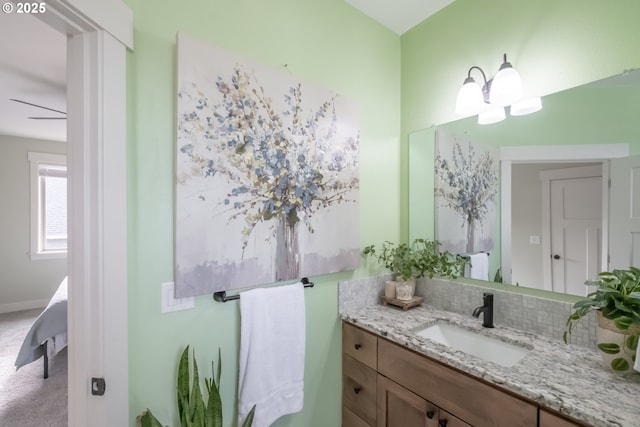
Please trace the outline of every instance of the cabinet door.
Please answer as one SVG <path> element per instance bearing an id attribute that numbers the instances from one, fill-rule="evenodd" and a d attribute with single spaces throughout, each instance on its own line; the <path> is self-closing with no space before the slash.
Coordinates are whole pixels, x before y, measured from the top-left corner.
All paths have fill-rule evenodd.
<path id="1" fill-rule="evenodd" d="M 438 427 L 438 423 L 439 411 L 438 407 L 423 399 L 381 375 L 378 375 L 377 408 L 377 427 Z"/>
<path id="2" fill-rule="evenodd" d="M 342 397 L 343 405 L 347 407 L 368 424 L 374 426 L 376 422 L 376 407 L 377 373 L 372 369 L 348 356 L 343 354 L 343 378 Z"/>
<path id="3" fill-rule="evenodd" d="M 582 425 L 571 421 L 560 416 L 554 414 L 546 410 L 541 408 L 540 410 L 539 427 L 579 427 Z"/>

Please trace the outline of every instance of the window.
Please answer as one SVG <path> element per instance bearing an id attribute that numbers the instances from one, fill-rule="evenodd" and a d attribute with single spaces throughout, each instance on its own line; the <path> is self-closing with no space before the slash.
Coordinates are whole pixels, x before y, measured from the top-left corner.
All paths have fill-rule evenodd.
<path id="1" fill-rule="evenodd" d="M 30 168 L 31 214 L 31 235 L 30 242 L 31 250 L 30 255 L 31 259 L 61 258 L 66 257 L 67 249 L 67 177 L 66 156 L 62 155 L 28 152 Z"/>

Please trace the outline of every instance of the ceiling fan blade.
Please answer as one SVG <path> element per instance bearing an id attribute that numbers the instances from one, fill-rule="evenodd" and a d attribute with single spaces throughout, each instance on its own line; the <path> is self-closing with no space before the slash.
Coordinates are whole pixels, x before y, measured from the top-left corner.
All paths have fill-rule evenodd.
<path id="1" fill-rule="evenodd" d="M 10 100 L 16 102 L 44 109 L 62 114 L 66 115 L 67 114 L 66 112 L 50 108 L 39 105 L 24 101 L 16 99 L 11 98 Z"/>
<path id="2" fill-rule="evenodd" d="M 64 117 L 28 117 L 28 119 L 41 120 L 65 120 L 68 118 Z"/>

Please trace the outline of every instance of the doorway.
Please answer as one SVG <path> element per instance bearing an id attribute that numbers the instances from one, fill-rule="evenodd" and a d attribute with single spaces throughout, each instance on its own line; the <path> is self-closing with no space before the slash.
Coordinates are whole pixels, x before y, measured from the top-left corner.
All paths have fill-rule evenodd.
<path id="1" fill-rule="evenodd" d="M 583 284 L 587 280 L 593 280 L 601 270 L 602 248 L 602 230 L 608 226 L 603 223 L 603 186 L 602 165 L 597 165 L 548 170 L 540 173 L 543 197 L 543 226 L 542 233 L 545 238 L 545 247 L 550 253 L 549 258 L 543 258 L 543 270 L 550 273 L 551 283 L 545 283 L 545 288 L 557 292 L 585 297 L 591 290 Z"/>
<path id="2" fill-rule="evenodd" d="M 89 425 L 97 427 L 129 425 L 128 382 L 127 311 L 127 272 L 126 145 L 126 49 L 133 49 L 133 18 L 131 10 L 119 0 L 89 4 L 81 0 L 54 0 L 46 3 L 47 12 L 38 17 L 67 36 L 67 131 L 69 219 L 69 245 L 68 268 L 69 291 L 68 306 L 69 414 L 68 423 L 69 427 L 83 427 Z M 101 377 L 107 383 L 104 395 L 92 391 L 92 383 Z"/>

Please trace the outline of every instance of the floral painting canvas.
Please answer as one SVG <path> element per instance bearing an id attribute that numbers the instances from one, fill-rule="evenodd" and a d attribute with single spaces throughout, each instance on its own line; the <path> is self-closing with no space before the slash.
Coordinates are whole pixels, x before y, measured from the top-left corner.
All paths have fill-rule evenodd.
<path id="1" fill-rule="evenodd" d="M 488 252 L 493 251 L 496 228 L 496 200 L 498 181 L 498 151 L 473 142 L 462 136 L 439 131 L 436 134 L 435 172 L 436 218 L 436 239 L 442 243 L 442 248 L 454 253 L 467 254 L 478 252 Z"/>
<path id="2" fill-rule="evenodd" d="M 175 270 L 176 294 L 178 298 L 237 288 L 242 288 L 357 268 L 359 264 L 359 182 L 358 173 L 359 139 L 357 106 L 346 97 L 296 79 L 286 67 L 274 68 L 265 66 L 179 33 L 178 40 L 176 203 L 176 266 Z"/>

